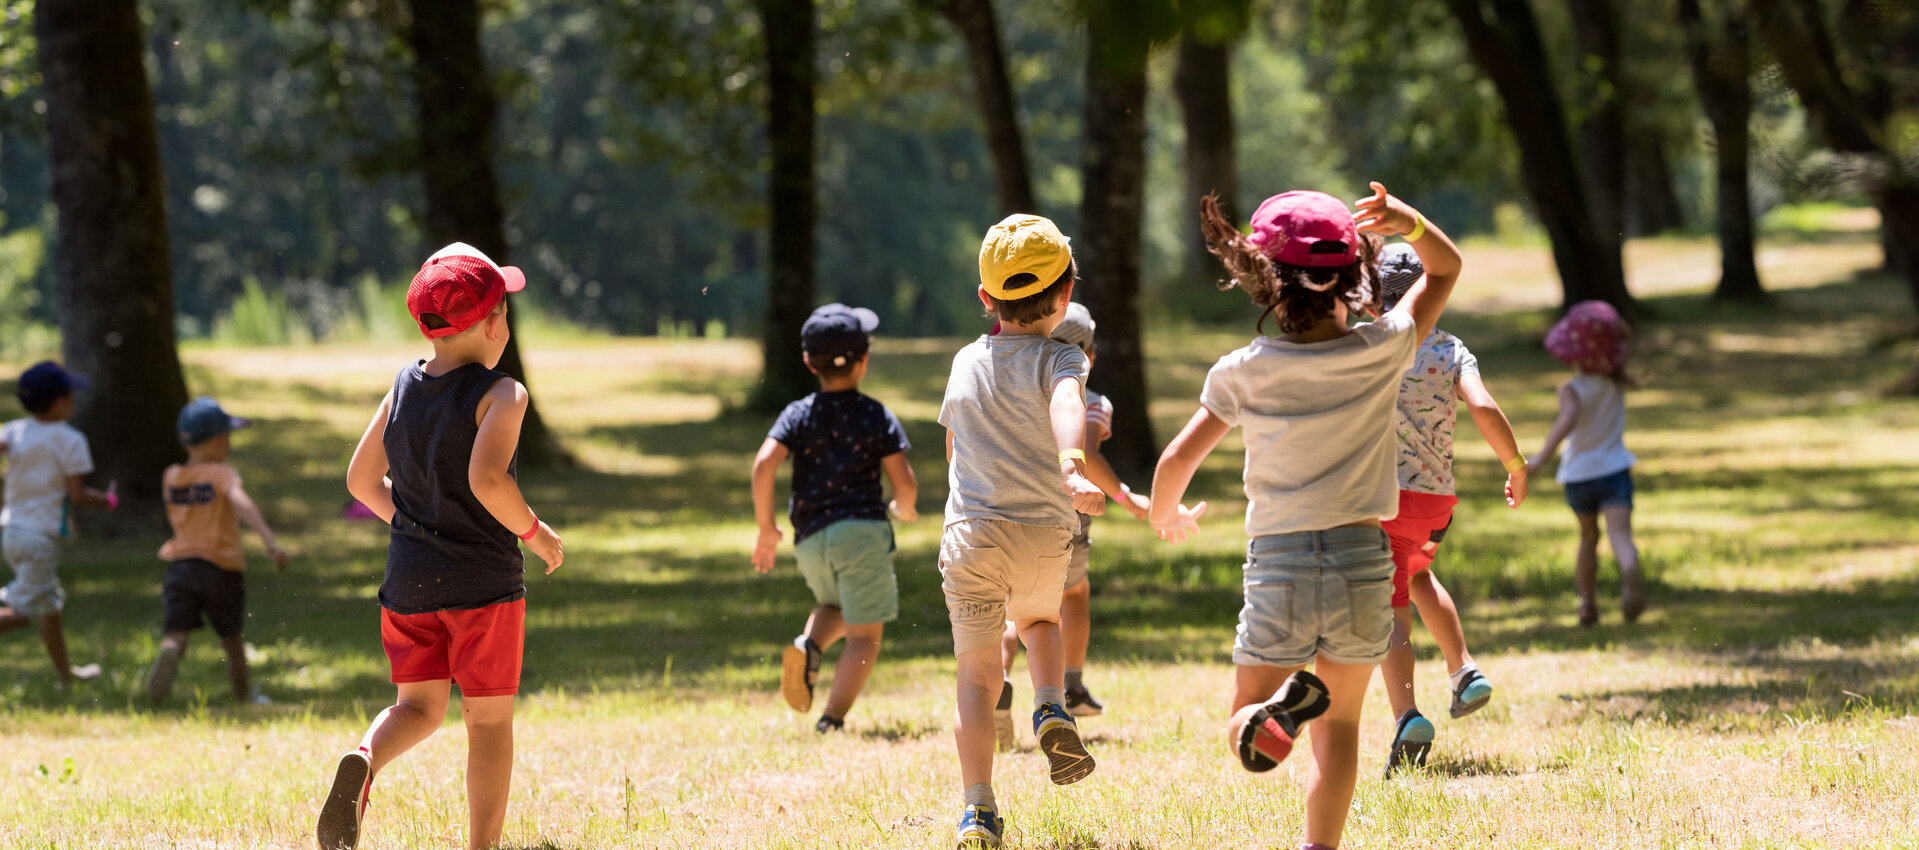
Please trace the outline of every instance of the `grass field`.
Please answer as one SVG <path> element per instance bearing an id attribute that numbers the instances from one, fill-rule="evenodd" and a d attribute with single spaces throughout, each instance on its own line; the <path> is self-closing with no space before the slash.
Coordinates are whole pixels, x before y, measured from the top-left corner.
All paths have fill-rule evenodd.
<path id="1" fill-rule="evenodd" d="M 1881 392 L 1917 366 L 1912 305 L 1897 282 L 1865 273 L 1877 252 L 1863 237 L 1774 243 L 1763 260 L 1781 289 L 1776 311 L 1714 312 L 1699 293 L 1711 280 L 1712 248 L 1687 239 L 1634 245 L 1635 284 L 1653 311 L 1636 360 L 1654 382 L 1633 396 L 1629 442 L 1641 457 L 1636 527 L 1655 592 L 1645 620 L 1625 627 L 1611 606 L 1595 631 L 1575 627 L 1571 585 L 1572 519 L 1550 481 L 1518 512 L 1497 503 L 1496 460 L 1461 421 L 1461 516 L 1435 569 L 1462 602 L 1469 638 L 1499 690 L 1488 710 L 1441 727 L 1431 766 L 1385 783 L 1377 778 L 1391 730 L 1380 688 L 1368 700 L 1361 780 L 1345 847 L 1919 847 L 1919 528 L 1919 404 Z M 776 650 L 796 632 L 812 602 L 786 557 L 772 578 L 752 574 L 748 461 L 770 421 L 729 412 L 745 395 L 758 361 L 749 342 L 535 339 L 526 339 L 535 396 L 587 468 L 523 476 L 530 500 L 567 539 L 569 560 L 555 576 L 529 578 L 529 635 L 508 843 L 526 847 L 948 847 L 959 788 L 950 735 L 953 662 L 935 565 L 937 519 L 899 527 L 902 616 L 845 734 L 823 738 L 778 700 Z M 349 450 L 396 369 L 416 347 L 187 351 L 190 385 L 260 423 L 236 439 L 235 463 L 297 557 L 280 575 L 254 550 L 247 633 L 270 707 L 232 705 L 214 641 L 198 636 L 170 705 L 152 709 L 135 695 L 157 640 L 160 530 L 146 539 L 73 545 L 63 567 L 75 660 L 104 663 L 102 681 L 59 693 L 38 643 L 23 631 L 0 640 L 0 847 L 306 847 L 331 762 L 392 697 L 376 629 L 384 527 L 339 520 Z M 1095 636 L 1087 678 L 1110 712 L 1083 725 L 1101 768 L 1089 781 L 1061 790 L 1045 783 L 1043 757 L 1029 751 L 1000 759 L 997 782 L 1014 848 L 1297 847 L 1305 759 L 1255 778 L 1229 758 L 1222 737 L 1242 548 L 1237 435 L 1210 459 L 1192 491 L 1215 506 L 1197 543 L 1169 548 L 1138 523 L 1109 517 L 1094 530 Z M 1443 324 L 1471 344 L 1530 452 L 1554 413 L 1551 387 L 1567 373 L 1537 347 L 1552 297 L 1542 252 L 1474 248 L 1458 307 Z M 456 721 L 381 777 L 364 847 L 455 846 L 464 827 L 464 733 Z M 936 405 L 955 340 L 882 340 L 867 388 L 907 421 L 929 518 L 945 496 Z M 1246 334 L 1163 330 L 1151 337 L 1153 408 L 1162 442 L 1191 412 L 1205 368 Z M 1444 669 L 1421 631 L 1421 703 L 1443 718 Z"/>

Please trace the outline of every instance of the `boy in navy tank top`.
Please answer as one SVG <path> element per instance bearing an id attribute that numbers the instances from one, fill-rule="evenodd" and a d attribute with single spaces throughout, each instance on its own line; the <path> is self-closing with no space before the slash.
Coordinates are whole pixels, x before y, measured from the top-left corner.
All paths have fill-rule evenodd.
<path id="1" fill-rule="evenodd" d="M 546 563 L 549 574 L 563 563 L 562 540 L 527 506 L 515 479 L 516 446 L 529 395 L 523 386 L 495 368 L 508 340 L 505 294 L 525 287 L 521 269 L 498 266 L 475 248 L 456 242 L 433 255 L 413 278 L 408 293 L 408 309 L 434 347 L 433 357 L 402 368 L 353 455 L 347 478 L 351 494 L 392 526 L 385 577 L 379 591 L 382 640 L 399 693 L 395 704 L 378 714 L 355 751 L 342 756 L 315 830 L 321 850 L 356 847 L 373 778 L 384 766 L 431 735 L 442 723 L 453 683 L 459 683 L 469 742 L 467 847 L 492 847 L 500 840 L 512 770 L 514 697 L 519 686 L 524 638 L 523 543 Z"/>

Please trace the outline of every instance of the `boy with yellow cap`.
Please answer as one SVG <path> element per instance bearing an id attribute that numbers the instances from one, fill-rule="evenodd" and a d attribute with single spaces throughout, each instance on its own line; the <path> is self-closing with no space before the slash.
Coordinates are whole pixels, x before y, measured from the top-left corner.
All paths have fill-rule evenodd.
<path id="1" fill-rule="evenodd" d="M 1090 364 L 1080 348 L 1050 339 L 1071 297 L 1076 271 L 1067 239 L 1049 219 L 1016 213 L 993 226 L 984 239 L 979 259 L 981 304 L 1000 324 L 999 334 L 982 336 L 956 354 L 938 421 L 948 429 L 949 489 L 939 561 L 958 661 L 956 741 L 965 796 L 957 843 L 999 847 L 1003 826 L 991 785 L 994 744 L 993 711 L 1002 687 L 998 640 L 1005 621 L 1012 620 L 1026 646 L 1035 695 L 1034 730 L 1055 784 L 1071 784 L 1089 775 L 1095 767 L 1063 702 L 1064 670 L 1058 611 L 1079 513 L 1098 515 L 1104 511 L 1105 494 L 1086 477 L 1084 383 Z"/>

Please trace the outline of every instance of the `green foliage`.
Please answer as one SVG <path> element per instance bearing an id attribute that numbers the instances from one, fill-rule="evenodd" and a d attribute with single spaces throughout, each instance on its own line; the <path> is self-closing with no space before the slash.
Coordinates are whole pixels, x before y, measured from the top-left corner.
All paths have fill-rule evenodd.
<path id="1" fill-rule="evenodd" d="M 231 302 L 227 314 L 215 321 L 213 339 L 226 344 L 245 346 L 279 346 L 307 340 L 303 326 L 297 324 L 284 293 L 265 289 L 257 279 L 249 276 L 243 282 L 242 293 Z"/>
<path id="2" fill-rule="evenodd" d="M 58 331 L 39 317 L 43 314 L 41 293 L 35 284 L 43 276 L 48 248 L 44 232 L 36 228 L 25 228 L 6 232 L 0 226 L 0 356 L 12 361 L 18 361 L 55 356 L 59 349 Z"/>

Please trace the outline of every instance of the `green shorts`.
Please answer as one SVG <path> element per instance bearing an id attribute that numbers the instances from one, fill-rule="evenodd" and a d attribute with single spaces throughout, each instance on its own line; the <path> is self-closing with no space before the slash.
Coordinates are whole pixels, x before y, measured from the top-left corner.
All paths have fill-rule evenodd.
<path id="1" fill-rule="evenodd" d="M 891 523 L 884 520 L 841 520 L 800 541 L 794 548 L 799 570 L 820 605 L 840 607 L 845 623 L 859 625 L 891 622 L 898 618 L 898 586 L 893 560 L 895 548 Z"/>

